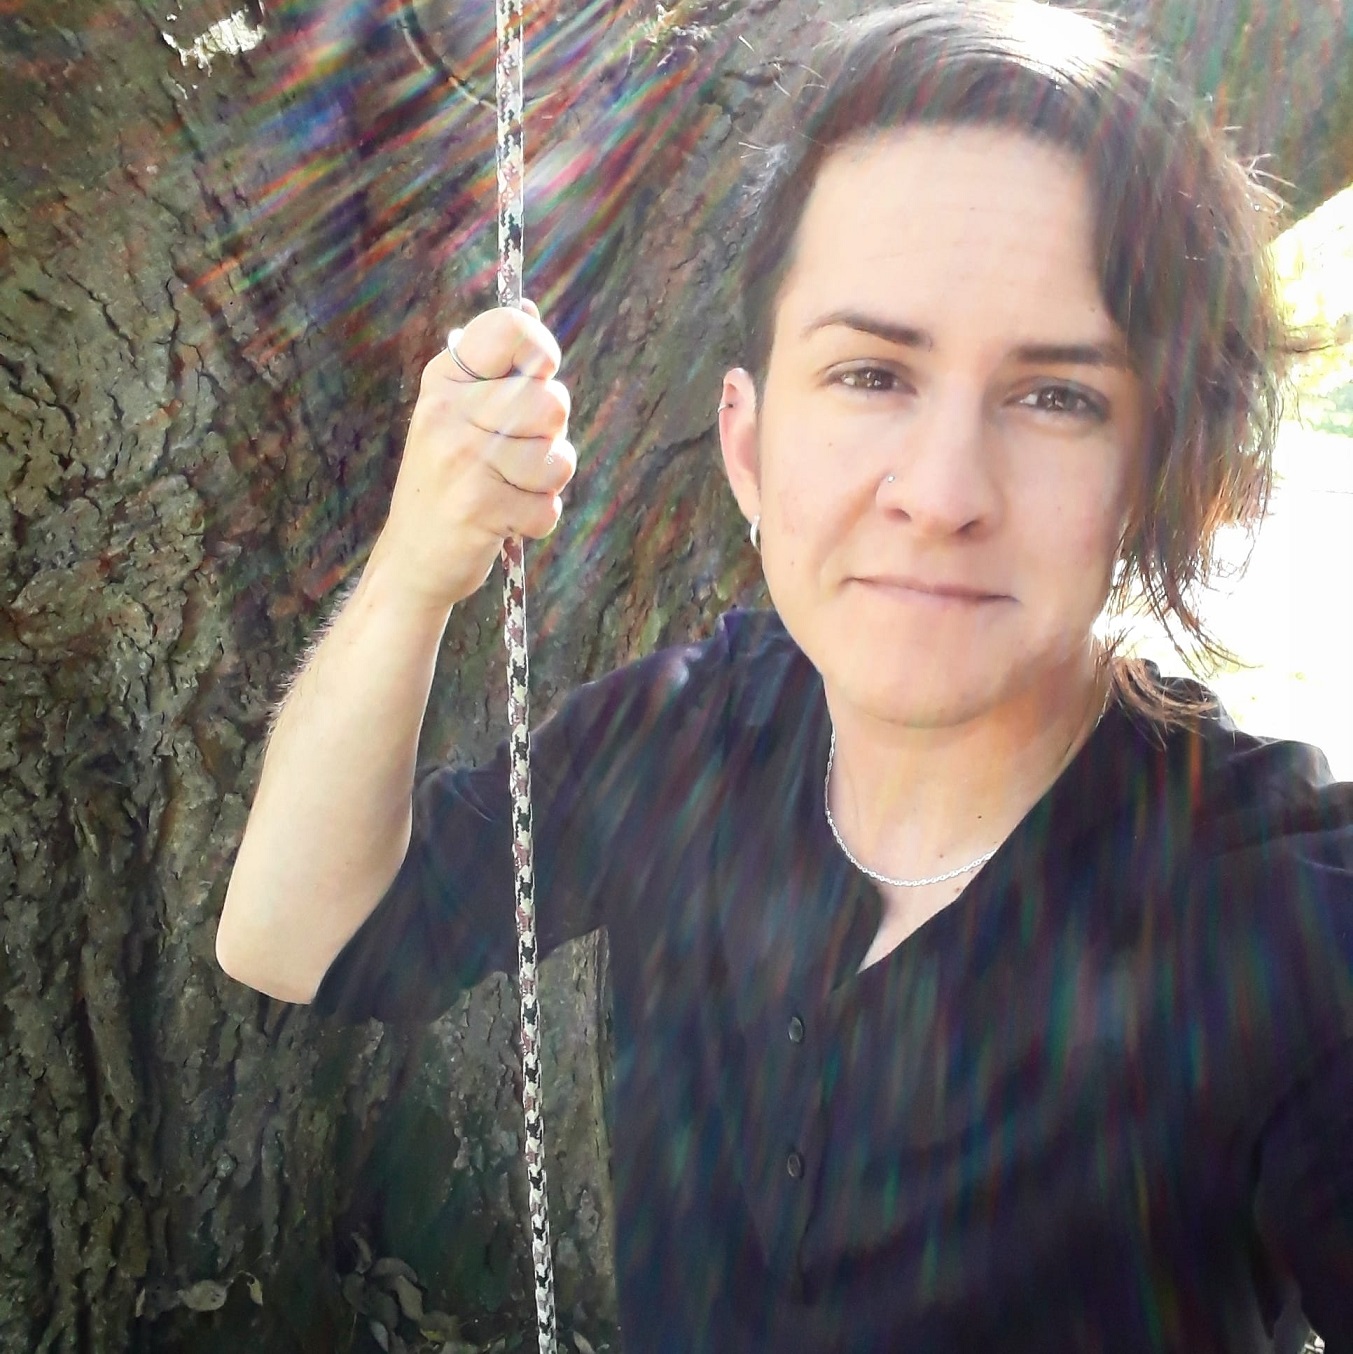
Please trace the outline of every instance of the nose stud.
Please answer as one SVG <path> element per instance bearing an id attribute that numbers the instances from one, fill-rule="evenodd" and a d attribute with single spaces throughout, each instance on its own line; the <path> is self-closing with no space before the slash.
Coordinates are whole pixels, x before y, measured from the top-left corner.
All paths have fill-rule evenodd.
<path id="1" fill-rule="evenodd" d="M 884 483 L 891 485 L 896 482 L 896 478 L 895 474 L 890 474 L 886 476 Z"/>

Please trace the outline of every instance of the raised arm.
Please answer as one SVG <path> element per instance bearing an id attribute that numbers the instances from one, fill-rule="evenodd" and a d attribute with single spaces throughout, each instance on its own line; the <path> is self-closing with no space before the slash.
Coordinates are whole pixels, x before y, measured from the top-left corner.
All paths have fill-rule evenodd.
<path id="1" fill-rule="evenodd" d="M 570 403 L 566 388 L 555 379 L 561 359 L 557 343 L 528 303 L 528 312 L 494 309 L 475 318 L 457 340 L 457 353 L 483 380 L 472 379 L 443 351 L 425 369 L 388 517 L 358 585 L 292 685 L 271 735 L 258 788 L 227 892 L 216 944 L 217 959 L 229 975 L 280 1000 L 308 1002 L 335 956 L 375 907 L 399 869 L 408 844 L 416 753 L 440 642 L 453 607 L 484 584 L 507 534 L 541 538 L 554 529 L 561 511 L 560 495 L 577 464 L 566 437 Z"/>

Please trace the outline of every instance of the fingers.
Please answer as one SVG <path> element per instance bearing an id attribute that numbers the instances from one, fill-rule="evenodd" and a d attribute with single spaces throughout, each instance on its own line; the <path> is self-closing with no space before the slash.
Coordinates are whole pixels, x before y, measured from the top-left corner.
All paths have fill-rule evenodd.
<path id="1" fill-rule="evenodd" d="M 495 381 L 479 383 L 475 388 L 459 393 L 459 403 L 468 422 L 480 431 L 502 437 L 545 438 L 549 440 L 565 435 L 571 412 L 571 397 L 567 388 L 559 381 L 540 381 L 519 377 L 509 377 Z"/>
<path id="2" fill-rule="evenodd" d="M 425 366 L 386 523 L 381 533 L 382 567 L 397 576 L 402 589 L 441 606 L 452 606 L 484 584 L 505 536 L 544 537 L 554 530 L 562 511 L 561 493 L 576 471 L 577 456 L 567 437 L 571 405 L 568 389 L 556 378 L 561 360 L 559 347 L 531 302 L 518 309 L 501 308 L 482 313 L 451 335 L 451 345 Z"/>
<path id="3" fill-rule="evenodd" d="M 577 468 L 576 451 L 566 438 L 572 398 L 563 383 L 516 376 L 490 381 L 458 382 L 446 370 L 443 353 L 424 371 L 423 388 L 413 417 L 406 457 L 414 474 L 413 464 L 462 466 L 465 477 L 471 482 L 488 481 L 530 494 L 553 498 L 568 484 Z M 466 519 L 473 519 L 479 499 L 473 495 L 465 500 Z M 539 510 L 531 509 L 531 521 L 541 520 Z M 558 514 L 551 514 L 546 529 L 552 529 Z"/>
<path id="4" fill-rule="evenodd" d="M 487 462 L 502 481 L 512 487 L 534 494 L 557 495 L 569 484 L 576 470 L 577 461 L 576 452 L 571 443 L 561 439 L 550 441 L 543 439 L 518 440 L 499 439 L 491 443 L 486 455 Z"/>
<path id="5" fill-rule="evenodd" d="M 562 382 L 516 377 L 471 382 L 456 379 L 447 369 L 450 353 L 438 355 L 424 370 L 422 388 L 414 418 L 416 425 L 446 429 L 457 426 L 496 438 L 544 439 L 546 443 L 565 436 L 571 412 L 571 395 Z"/>
<path id="6" fill-rule="evenodd" d="M 563 503 L 558 494 L 528 492 L 501 481 L 487 478 L 479 483 L 474 499 L 464 504 L 465 510 L 479 530 L 487 532 L 497 545 L 504 537 L 517 536 L 538 539 L 548 536 L 556 527 L 563 510 Z"/>
<path id="7" fill-rule="evenodd" d="M 473 524 L 495 536 L 520 535 L 538 538 L 549 534 L 556 527 L 564 506 L 560 496 L 577 470 L 577 455 L 573 445 L 563 438 L 493 436 L 481 437 L 474 449 L 483 472 L 464 476 L 458 497 L 458 513 L 466 524 Z"/>
<path id="8" fill-rule="evenodd" d="M 562 357 L 557 341 L 540 319 L 538 309 L 532 302 L 523 302 L 523 309 L 498 308 L 478 314 L 463 329 L 453 330 L 448 342 L 468 369 L 483 379 L 494 380 L 513 374 L 549 381 L 561 367 Z M 451 360 L 449 378 L 463 383 L 475 380 Z"/>

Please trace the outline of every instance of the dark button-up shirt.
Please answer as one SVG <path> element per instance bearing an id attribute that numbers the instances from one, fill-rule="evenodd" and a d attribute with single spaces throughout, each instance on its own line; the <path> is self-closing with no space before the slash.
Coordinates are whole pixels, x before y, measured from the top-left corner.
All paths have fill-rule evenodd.
<path id="1" fill-rule="evenodd" d="M 961 895 L 877 964 L 859 968 L 881 921 L 880 895 L 842 856 L 825 825 L 823 780 L 829 731 L 821 679 L 773 616 L 731 612 L 708 642 L 657 654 L 574 692 L 534 738 L 537 898 L 542 949 L 605 924 L 609 931 L 615 1051 L 611 1116 L 622 1337 L 629 1351 L 841 1351 L 1173 1351 L 1190 1354 L 1271 1350 L 1275 1317 L 1298 1302 L 1332 1354 L 1353 1354 L 1353 785 L 1336 785 L 1314 748 L 1243 735 L 1219 712 L 1192 731 L 1159 732 L 1113 703 L 1080 752 Z M 316 1005 L 351 1017 L 432 1018 L 485 973 L 515 967 L 506 754 L 484 769 L 437 769 L 417 789 L 414 837 L 399 878 L 326 975 Z"/>

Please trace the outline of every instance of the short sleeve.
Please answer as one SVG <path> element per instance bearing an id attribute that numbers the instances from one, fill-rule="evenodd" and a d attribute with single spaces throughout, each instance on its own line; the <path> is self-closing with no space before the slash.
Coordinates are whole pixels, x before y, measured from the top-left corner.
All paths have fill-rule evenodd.
<path id="1" fill-rule="evenodd" d="M 1324 1058 L 1288 1093 L 1265 1127 L 1260 1142 L 1259 1175 L 1254 1207 L 1255 1225 L 1268 1257 L 1296 1284 L 1305 1318 L 1325 1342 L 1326 1354 L 1353 1354 L 1353 1039 Z"/>
<path id="2" fill-rule="evenodd" d="M 708 764 L 714 752 L 727 689 L 727 644 L 723 626 L 705 643 L 662 651 L 572 692 L 532 736 L 532 795 L 537 931 L 542 957 L 564 942 L 614 921 L 616 910 L 643 891 L 643 872 L 651 866 L 653 837 L 687 792 L 684 781 L 692 765 Z M 443 1012 L 458 994 L 492 972 L 516 969 L 513 845 L 507 745 L 503 743 L 490 763 L 475 769 L 439 767 L 420 777 L 414 794 L 412 839 L 398 875 L 376 908 L 332 963 L 312 1003 L 318 1012 L 348 1019 L 428 1020 Z"/>

